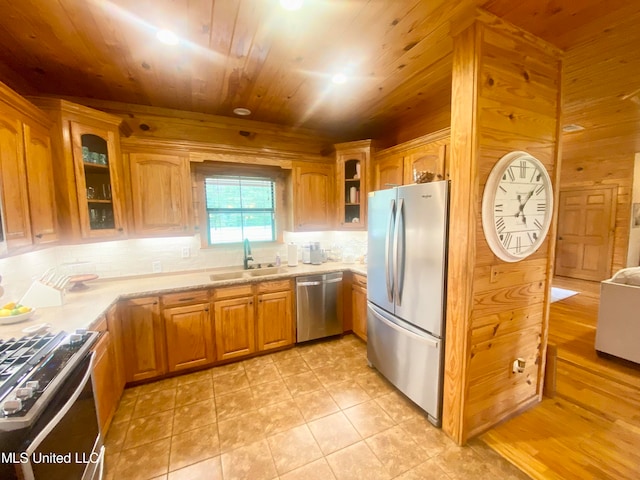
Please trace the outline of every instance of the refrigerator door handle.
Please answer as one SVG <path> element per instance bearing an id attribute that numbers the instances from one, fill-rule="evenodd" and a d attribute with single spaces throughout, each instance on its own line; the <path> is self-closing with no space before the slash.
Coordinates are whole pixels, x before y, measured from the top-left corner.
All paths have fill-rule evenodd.
<path id="1" fill-rule="evenodd" d="M 421 336 L 411 331 L 401 327 L 393 322 L 392 322 L 379 313 L 375 307 L 369 305 L 369 311 L 379 320 L 390 328 L 402 334 L 414 339 L 418 340 L 423 343 L 433 348 L 438 348 L 438 342 L 435 341 L 425 336 Z"/>
<path id="2" fill-rule="evenodd" d="M 394 228 L 395 212 L 395 201 L 393 198 L 390 203 L 389 214 L 389 222 L 385 237 L 385 256 L 384 260 L 385 264 L 385 278 L 388 301 L 393 303 L 394 289 L 393 277 L 390 278 L 393 268 L 390 268 L 391 233 Z"/>
<path id="3" fill-rule="evenodd" d="M 404 274 L 404 222 L 403 218 L 404 204 L 404 199 L 400 198 L 396 212 L 396 218 L 394 232 L 394 246 L 393 244 L 394 272 L 395 300 L 396 305 L 400 306 L 402 301 L 402 282 Z"/>

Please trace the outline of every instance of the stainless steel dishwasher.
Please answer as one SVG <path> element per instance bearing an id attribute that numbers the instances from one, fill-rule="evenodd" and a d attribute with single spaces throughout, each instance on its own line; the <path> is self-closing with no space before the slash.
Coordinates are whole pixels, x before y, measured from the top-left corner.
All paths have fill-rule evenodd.
<path id="1" fill-rule="evenodd" d="M 333 273 L 321 274 L 300 277 L 296 278 L 297 308 L 297 342 L 301 342 L 336 335 L 343 333 L 342 320 L 342 271 Z"/>

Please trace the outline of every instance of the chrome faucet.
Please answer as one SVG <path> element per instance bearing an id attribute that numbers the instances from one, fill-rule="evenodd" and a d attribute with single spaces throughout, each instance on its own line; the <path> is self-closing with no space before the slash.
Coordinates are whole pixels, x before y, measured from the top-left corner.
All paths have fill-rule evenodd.
<path id="1" fill-rule="evenodd" d="M 244 269 L 249 269 L 249 265 L 248 264 L 249 260 L 253 260 L 250 244 L 248 239 L 244 238 L 244 259 L 243 261 Z"/>

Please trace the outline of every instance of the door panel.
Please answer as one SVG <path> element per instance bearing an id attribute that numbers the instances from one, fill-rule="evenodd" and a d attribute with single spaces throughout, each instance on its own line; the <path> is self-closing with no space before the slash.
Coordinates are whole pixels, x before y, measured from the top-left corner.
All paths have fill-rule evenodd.
<path id="1" fill-rule="evenodd" d="M 594 281 L 600 281 L 610 277 L 612 260 L 615 213 L 617 198 L 617 186 L 562 190 L 560 196 L 558 220 L 558 237 L 555 264 L 555 275 Z"/>

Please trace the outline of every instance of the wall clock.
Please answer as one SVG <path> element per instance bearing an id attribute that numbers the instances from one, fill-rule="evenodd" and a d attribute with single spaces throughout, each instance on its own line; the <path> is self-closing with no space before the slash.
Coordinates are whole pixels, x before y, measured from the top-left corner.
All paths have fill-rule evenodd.
<path id="1" fill-rule="evenodd" d="M 551 181 L 545 167 L 538 159 L 523 151 L 515 151 L 507 154 L 498 161 L 490 173 L 484 191 L 482 202 L 482 224 L 486 240 L 494 254 L 501 259 L 508 262 L 515 262 L 526 258 L 538 249 L 546 237 L 552 220 L 553 206 L 553 197 Z"/>

